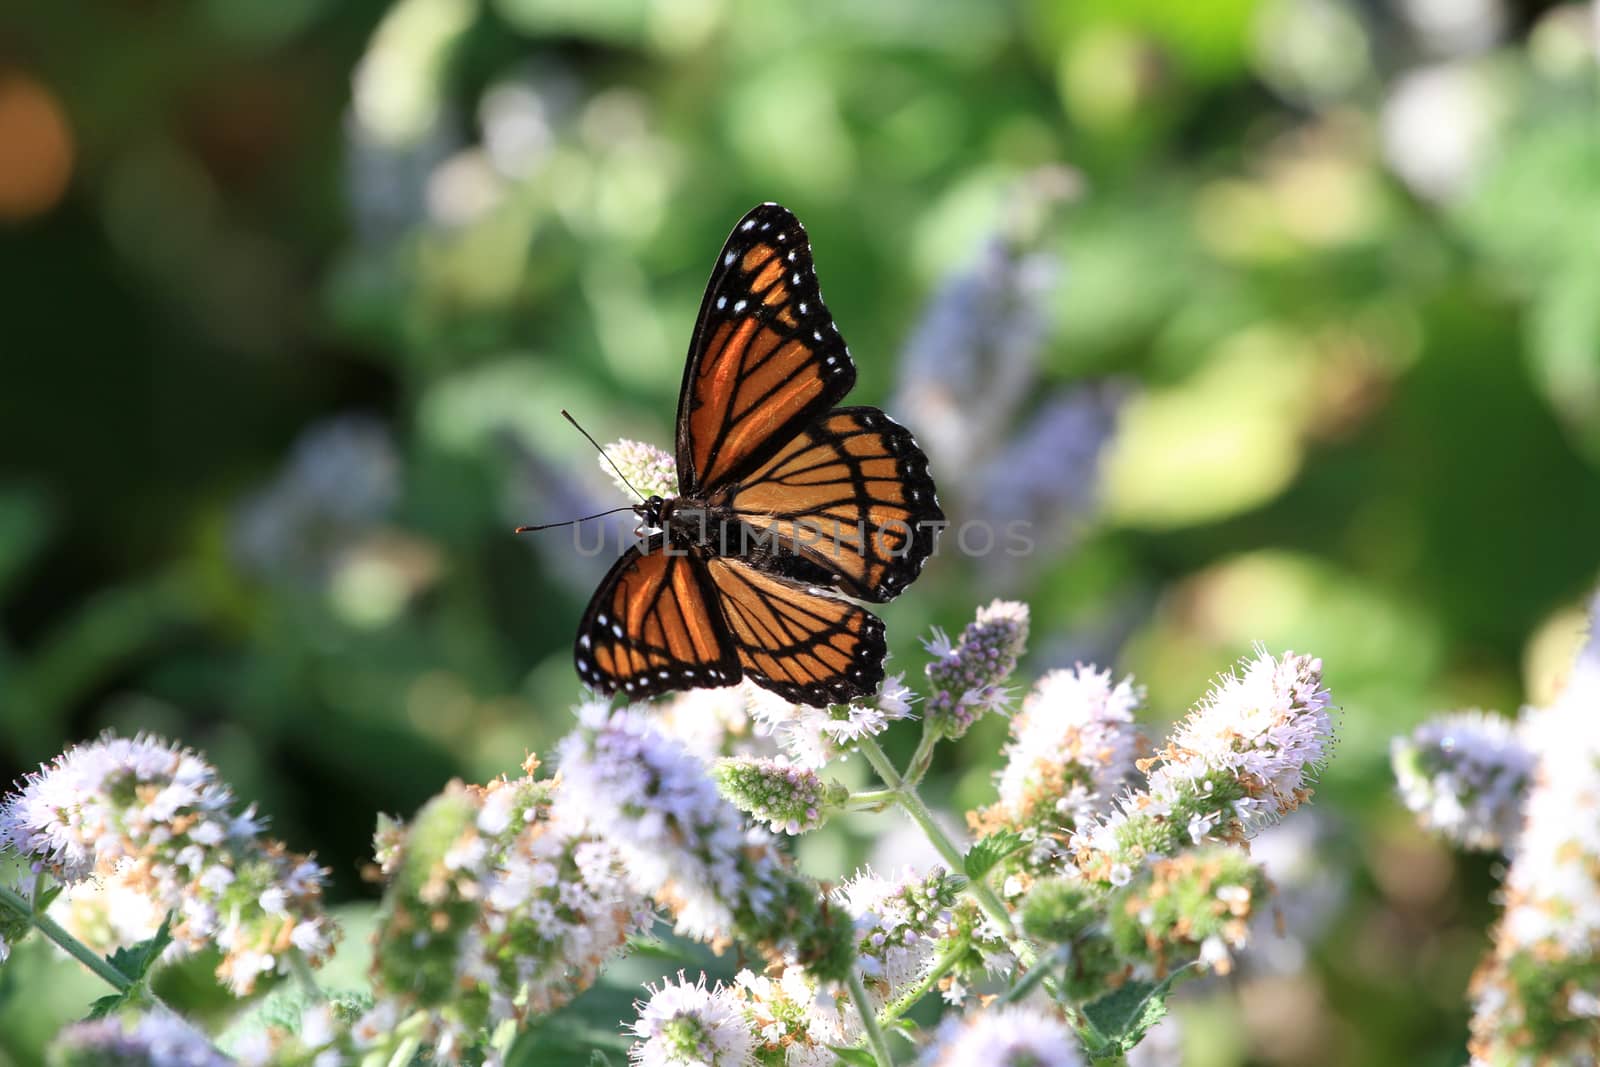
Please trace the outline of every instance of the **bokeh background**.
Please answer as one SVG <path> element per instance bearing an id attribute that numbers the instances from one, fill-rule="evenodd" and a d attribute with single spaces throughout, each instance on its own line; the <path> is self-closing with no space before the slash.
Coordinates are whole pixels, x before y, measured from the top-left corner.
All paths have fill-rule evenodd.
<path id="1" fill-rule="evenodd" d="M 376 811 L 408 814 L 454 774 L 481 781 L 552 745 L 580 694 L 568 654 L 574 624 L 605 561 L 581 556 L 563 531 L 518 540 L 509 528 L 624 503 L 557 410 L 567 406 L 599 436 L 666 443 L 690 325 L 716 249 L 738 215 L 761 199 L 783 201 L 809 226 L 824 292 L 861 368 L 856 400 L 886 405 L 924 440 L 952 515 L 1034 523 L 1036 552 L 965 559 L 949 543 L 909 594 L 885 609 L 896 665 L 919 677 L 928 627 L 957 628 L 993 595 L 1026 597 L 1036 620 L 1027 674 L 1087 658 L 1138 674 L 1155 724 L 1172 719 L 1252 641 L 1320 653 L 1343 716 L 1342 743 L 1311 808 L 1259 847 L 1277 863 L 1287 933 L 1231 978 L 1188 990 L 1178 1007 L 1190 1064 L 1459 1064 L 1464 1058 L 1467 977 L 1486 940 L 1496 870 L 1424 839 L 1395 803 L 1387 739 L 1440 708 L 1536 701 L 1574 645 L 1580 599 L 1600 574 L 1600 123 L 1595 12 L 1584 5 L 1508 0 L 1182 0 L 741 4 L 726 0 L 92 0 L 9 7 L 0 57 L 0 777 L 8 779 L 101 729 L 153 730 L 201 746 L 292 847 L 319 853 L 359 956 L 376 889 L 361 879 Z M 0 973 L 0 1062 L 33 1063 L 46 1036 L 100 991 L 32 944 Z M 1005 724 L 994 721 L 943 756 L 930 788 L 951 812 L 985 802 Z M 802 861 L 835 875 L 869 855 L 876 824 L 856 819 L 806 840 Z M 658 959 L 626 971 L 588 999 L 617 1020 L 640 981 L 676 967 Z"/>

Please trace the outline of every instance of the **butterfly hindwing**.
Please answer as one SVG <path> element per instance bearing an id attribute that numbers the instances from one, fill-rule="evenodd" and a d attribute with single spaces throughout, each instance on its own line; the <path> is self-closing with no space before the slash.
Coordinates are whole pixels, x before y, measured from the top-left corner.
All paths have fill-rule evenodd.
<path id="1" fill-rule="evenodd" d="M 718 596 L 703 559 L 695 550 L 668 548 L 665 537 L 657 534 L 642 545 L 631 546 L 602 581 L 581 621 L 574 657 L 580 678 L 601 694 L 622 691 L 630 697 L 644 697 L 676 689 L 732 684 L 740 679 L 741 665 L 717 605 Z"/>
<path id="2" fill-rule="evenodd" d="M 758 569 L 736 558 L 713 558 L 706 562 L 741 668 L 752 681 L 792 701 L 812 705 L 840 703 L 875 693 L 884 676 L 883 663 L 886 652 L 883 622 L 874 615 L 855 604 L 821 590 Z"/>
<path id="3" fill-rule="evenodd" d="M 734 227 L 714 267 L 693 335 L 678 406 L 676 451 L 681 494 L 694 497 L 738 478 L 843 398 L 854 384 L 856 368 L 820 296 L 806 232 L 792 213 L 771 203 L 755 207 Z"/>
<path id="4" fill-rule="evenodd" d="M 731 509 L 739 520 L 776 550 L 761 565 L 834 588 L 852 597 L 879 603 L 894 598 L 916 577 L 933 549 L 936 529 L 943 519 L 926 459 L 909 432 L 875 407 L 836 408 L 805 428 L 754 471 L 711 501 Z M 800 556 L 804 566 L 797 566 L 784 557 Z"/>

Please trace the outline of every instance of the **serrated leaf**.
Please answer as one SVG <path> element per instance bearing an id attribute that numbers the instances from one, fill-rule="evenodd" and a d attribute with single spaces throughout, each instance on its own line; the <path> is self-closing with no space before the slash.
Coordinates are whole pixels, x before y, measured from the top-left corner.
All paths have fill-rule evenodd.
<path id="1" fill-rule="evenodd" d="M 33 910 L 37 913 L 44 913 L 64 890 L 65 886 L 61 884 L 54 884 L 43 889 L 34 897 Z"/>
<path id="2" fill-rule="evenodd" d="M 841 1046 L 829 1046 L 830 1050 L 842 1061 L 852 1067 L 877 1067 L 877 1060 L 869 1051 L 860 1048 Z"/>
<path id="3" fill-rule="evenodd" d="M 1116 990 L 1084 1006 L 1083 1013 L 1106 1043 L 1094 1051 L 1095 1056 L 1123 1055 L 1135 1047 L 1143 1038 L 1146 1032 L 1167 1014 L 1166 999 L 1176 974 L 1158 983 L 1131 980 Z"/>
<path id="4" fill-rule="evenodd" d="M 975 882 L 983 880 L 991 870 L 1009 856 L 1022 848 L 1026 843 L 1022 835 L 1014 830 L 1006 829 L 981 839 L 973 845 L 964 858 L 963 864 L 966 875 Z"/>
<path id="5" fill-rule="evenodd" d="M 130 1001 L 129 993 L 116 993 L 99 998 L 92 1003 L 86 1020 L 98 1020 L 114 1014 Z"/>
<path id="6" fill-rule="evenodd" d="M 158 930 L 151 938 L 126 948 L 120 948 L 107 957 L 109 963 L 121 973 L 136 983 L 144 979 L 152 966 L 162 953 L 172 942 L 170 931 L 171 915 L 169 912 Z"/>

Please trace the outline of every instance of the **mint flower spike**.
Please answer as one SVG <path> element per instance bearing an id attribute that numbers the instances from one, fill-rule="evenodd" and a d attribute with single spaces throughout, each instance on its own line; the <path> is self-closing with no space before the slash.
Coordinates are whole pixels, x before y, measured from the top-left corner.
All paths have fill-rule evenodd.
<path id="1" fill-rule="evenodd" d="M 290 853 L 280 843 L 260 837 L 263 824 L 252 807 L 238 811 L 232 792 L 200 754 L 147 735 L 123 738 L 107 733 L 97 741 L 75 746 L 33 775 L 0 806 L 0 843 L 74 889 L 52 907 L 72 933 L 101 951 L 153 937 L 167 913 L 174 913 L 169 959 L 214 946 L 222 952 L 216 974 L 237 997 L 252 993 L 260 976 L 287 971 L 292 949 L 319 965 L 331 952 L 340 932 L 321 907 L 325 872 L 308 857 Z"/>
<path id="2" fill-rule="evenodd" d="M 622 949 L 627 937 L 649 930 L 654 918 L 645 898 L 627 888 L 619 852 L 558 815 L 555 800 L 565 785 L 533 777 L 538 761 L 528 759 L 524 776 L 479 787 L 454 783 L 426 804 L 407 826 L 385 821 L 379 830 L 379 857 L 387 882 L 377 938 L 374 986 L 380 1000 L 354 1028 L 358 1041 L 379 1040 L 394 1019 L 418 1010 L 427 1011 L 434 1058 L 450 1063 L 503 1023 L 521 1024 L 561 1006 L 595 981 L 603 965 Z"/>
<path id="3" fill-rule="evenodd" d="M 849 937 L 845 918 L 825 909 L 816 886 L 789 869 L 768 832 L 747 827 L 739 810 L 721 796 L 708 768 L 679 742 L 665 735 L 642 713 L 627 708 L 612 712 L 606 703 L 594 702 L 579 708 L 580 724 L 559 746 L 563 784 L 556 806 L 563 817 L 615 846 L 623 856 L 630 886 L 652 897 L 674 915 L 676 932 L 719 946 L 738 939 L 761 947 L 774 957 L 792 956 L 826 978 L 842 977 L 849 968 Z"/>
<path id="4" fill-rule="evenodd" d="M 1600 602 L 1597 598 L 1591 617 L 1593 629 L 1564 690 L 1551 706 L 1525 712 L 1520 736 L 1538 760 L 1524 807 L 1525 821 L 1512 853 L 1504 887 L 1505 911 L 1494 931 L 1492 947 L 1470 986 L 1474 1004 L 1469 1047 L 1474 1067 L 1532 1063 L 1590 1064 L 1600 1057 L 1600 1003 L 1595 977 L 1600 971 Z"/>
<path id="5" fill-rule="evenodd" d="M 153 1011 L 135 1015 L 121 1015 L 73 1024 L 61 1031 L 51 1045 L 48 1061 L 51 1067 L 234 1067 L 234 1062 L 214 1048 L 206 1036 L 177 1016 L 165 1011 Z"/>
<path id="6" fill-rule="evenodd" d="M 1065 841 L 1078 824 L 1105 810 L 1135 776 L 1135 753 L 1141 739 L 1133 717 L 1144 695 L 1129 677 L 1114 683 L 1111 673 L 1080 664 L 1072 670 L 1053 670 L 1042 676 L 1011 721 L 1005 765 L 997 777 L 997 802 L 968 816 L 968 824 L 982 837 L 1008 829 L 1021 833 L 1030 846 L 1007 866 L 1015 869 L 1005 883 L 1005 896 L 1014 897 L 1027 889 L 1033 878 L 1056 870 L 1065 851 Z"/>
<path id="7" fill-rule="evenodd" d="M 620 439 L 605 445 L 605 455 L 596 457 L 620 492 L 632 499 L 635 489 L 645 496 L 675 497 L 679 494 L 676 462 L 673 456 L 650 444 L 629 439 Z M 618 474 L 618 470 L 626 480 L 626 484 Z"/>
<path id="8" fill-rule="evenodd" d="M 1025 648 L 1029 629 L 1029 609 L 1025 603 L 997 600 L 978 611 L 974 622 L 969 624 L 956 642 L 937 629 L 932 640 L 924 642 L 933 659 L 926 668 L 930 689 L 923 714 L 929 729 L 948 739 L 960 738 L 978 718 L 989 712 L 1004 709 L 1010 696 L 1004 687 Z"/>
<path id="9" fill-rule="evenodd" d="M 1086 1061 L 1070 1028 L 1061 1020 L 1031 1006 L 1009 1005 L 963 1016 L 950 1016 L 940 1027 L 933 1041 L 923 1052 L 918 1061 L 919 1067 L 1084 1067 Z"/>
<path id="10" fill-rule="evenodd" d="M 1417 727 L 1408 737 L 1396 737 L 1391 744 L 1391 761 L 1402 799 L 1423 826 L 1468 849 L 1486 851 L 1511 850 L 1521 829 L 1524 797 L 1533 777 L 1536 756 L 1523 742 L 1512 720 L 1475 709 L 1441 715 Z"/>
<path id="11" fill-rule="evenodd" d="M 1141 766 L 1148 768 L 1146 789 L 1123 795 L 1112 810 L 1079 826 L 1070 843 L 1079 872 L 1095 880 L 1123 886 L 1146 859 L 1212 840 L 1238 841 L 1298 807 L 1310 794 L 1310 783 L 1330 752 L 1334 736 L 1329 692 L 1323 687 L 1320 660 L 1290 652 L 1276 658 L 1259 648 L 1238 673 L 1226 674 L 1175 729 L 1167 744 Z"/>
<path id="12" fill-rule="evenodd" d="M 819 769 L 856 747 L 863 739 L 875 737 L 885 731 L 891 723 L 910 717 L 914 694 L 905 686 L 903 673 L 886 677 L 875 695 L 848 703 L 819 707 L 792 703 L 771 692 L 751 685 L 749 708 L 759 734 L 775 737 L 783 752 L 799 766 Z"/>
<path id="13" fill-rule="evenodd" d="M 707 989 L 704 974 L 691 984 L 680 970 L 676 982 L 669 979 L 658 986 L 649 987 L 650 997 L 637 1005 L 638 1016 L 629 1028 L 637 1040 L 628 1053 L 630 1063 L 640 1067 L 751 1067 L 757 1040 L 747 1019 L 740 990 L 719 984 Z"/>
<path id="14" fill-rule="evenodd" d="M 795 835 L 817 829 L 826 821 L 828 805 L 842 803 L 849 795 L 843 787 L 830 788 L 813 769 L 796 766 L 782 757 L 774 759 L 738 758 L 721 760 L 713 767 L 713 776 L 723 796 L 758 822 L 766 823 L 774 832 Z"/>

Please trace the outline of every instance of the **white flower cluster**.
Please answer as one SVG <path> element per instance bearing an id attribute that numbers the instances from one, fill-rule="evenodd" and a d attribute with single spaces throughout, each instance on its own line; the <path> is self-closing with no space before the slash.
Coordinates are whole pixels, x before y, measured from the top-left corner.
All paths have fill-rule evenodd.
<path id="1" fill-rule="evenodd" d="M 863 738 L 874 737 L 886 730 L 889 724 L 910 716 L 913 693 L 905 686 L 903 673 L 887 677 L 875 698 L 838 705 L 816 707 L 792 703 L 766 690 L 758 690 L 749 705 L 758 733 L 773 736 L 792 761 L 799 766 L 814 769 L 823 767 Z"/>
<path id="2" fill-rule="evenodd" d="M 918 1060 L 920 1067 L 1081 1067 L 1086 1062 L 1071 1029 L 1061 1020 L 1032 1007 L 1014 1005 L 947 1019 Z"/>
<path id="3" fill-rule="evenodd" d="M 658 731 L 641 712 L 630 709 L 611 712 L 605 703 L 593 702 L 580 708 L 580 727 L 561 742 L 559 759 L 564 783 L 555 804 L 565 819 L 587 827 L 621 851 L 631 886 L 667 905 L 674 913 L 678 933 L 717 943 L 732 938 L 738 912 L 762 916 L 774 901 L 782 870 L 779 856 L 768 833 L 747 827 L 739 811 L 722 797 L 704 765 L 681 744 Z"/>
<path id="4" fill-rule="evenodd" d="M 1322 684 L 1320 660 L 1290 652 L 1275 658 L 1260 648 L 1238 673 L 1225 675 L 1179 725 L 1152 762 L 1146 789 L 1125 795 L 1111 812 L 1081 824 L 1071 841 L 1077 865 L 1088 877 L 1125 885 L 1138 865 L 1152 854 L 1169 853 L 1184 844 L 1242 838 L 1297 807 L 1309 794 L 1309 782 L 1328 756 L 1334 736 L 1329 694 Z"/>
<path id="5" fill-rule="evenodd" d="M 953 909 L 960 884 L 940 867 L 923 876 L 908 870 L 893 878 L 884 878 L 864 869 L 835 890 L 835 901 L 853 917 L 857 938 L 857 969 L 876 1008 L 892 1004 L 922 981 L 956 930 Z"/>
<path id="6" fill-rule="evenodd" d="M 1593 980 L 1600 971 L 1600 601 L 1597 597 L 1590 625 L 1594 628 L 1564 690 L 1552 706 L 1526 712 L 1520 734 L 1539 761 L 1526 799 L 1524 827 L 1514 846 L 1504 888 L 1505 910 L 1495 932 L 1493 948 L 1475 976 L 1471 1050 L 1475 1066 L 1490 1067 L 1528 1063 L 1600 1063 L 1600 997 Z"/>
<path id="7" fill-rule="evenodd" d="M 739 685 L 710 689 L 702 688 L 678 692 L 652 706 L 652 720 L 662 732 L 679 741 L 701 760 L 709 763 L 720 757 L 768 758 L 778 753 L 769 730 L 757 732 L 757 715 L 779 698 L 745 678 Z"/>
<path id="8" fill-rule="evenodd" d="M 1021 832 L 1030 845 L 1026 867 L 1035 874 L 1053 865 L 1065 852 L 1065 841 L 1076 826 L 1100 813 L 1136 776 L 1135 755 L 1141 739 L 1133 719 L 1143 693 L 1129 677 L 1114 683 L 1110 672 L 1081 665 L 1072 670 L 1054 670 L 1041 677 L 1012 721 L 1004 766 L 998 777 L 998 802 L 968 817 L 974 829 L 985 835 L 1007 828 Z M 1018 878 L 1008 882 L 1020 892 L 1028 879 Z"/>
<path id="9" fill-rule="evenodd" d="M 1391 743 L 1391 761 L 1403 801 L 1424 826 L 1468 848 L 1479 850 L 1507 850 L 1513 845 L 1522 824 L 1522 802 L 1533 773 L 1535 755 L 1519 736 L 1516 723 L 1505 717 L 1477 710 L 1466 710 L 1434 718 Z"/>
<path id="10" fill-rule="evenodd" d="M 32 777 L 0 807 L 0 843 L 67 884 L 96 883 L 57 903 L 61 916 L 98 947 L 127 944 L 152 936 L 168 912 L 173 912 L 174 955 L 215 946 L 223 955 L 216 972 L 237 996 L 249 994 L 260 976 L 287 969 L 286 953 L 297 949 L 315 964 L 329 955 L 339 931 L 321 908 L 324 871 L 308 858 L 288 853 L 281 844 L 261 838 L 262 823 L 251 808 L 236 813 L 233 794 L 200 755 L 151 737 L 106 737 L 74 747 Z"/>
<path id="11" fill-rule="evenodd" d="M 593 983 L 602 967 L 632 934 L 648 930 L 654 920 L 647 901 L 628 886 L 619 852 L 578 824 L 560 817 L 550 797 L 565 785 L 533 778 L 536 761 L 529 759 L 524 777 L 479 787 L 455 785 L 429 803 L 408 827 L 388 826 L 381 832 L 380 857 L 388 882 L 376 975 L 379 1000 L 356 1030 L 368 1043 L 382 1038 L 393 1019 L 420 1009 L 428 1011 L 434 1058 L 453 1063 L 488 1030 L 556 1009 Z"/>
<path id="12" fill-rule="evenodd" d="M 749 1067 L 753 1062 L 755 1040 L 738 989 L 719 985 L 708 989 L 703 975 L 692 984 L 680 972 L 676 981 L 668 980 L 650 990 L 650 998 L 639 1006 L 639 1014 L 630 1029 L 636 1040 L 629 1054 L 630 1062 L 641 1067 Z"/>
<path id="13" fill-rule="evenodd" d="M 673 456 L 649 444 L 629 439 L 621 439 L 607 444 L 605 451 L 597 460 L 622 493 L 632 498 L 635 489 L 645 496 L 675 497 L 679 494 L 676 462 Z M 619 470 L 626 478 L 626 482 L 618 475 Z"/>

